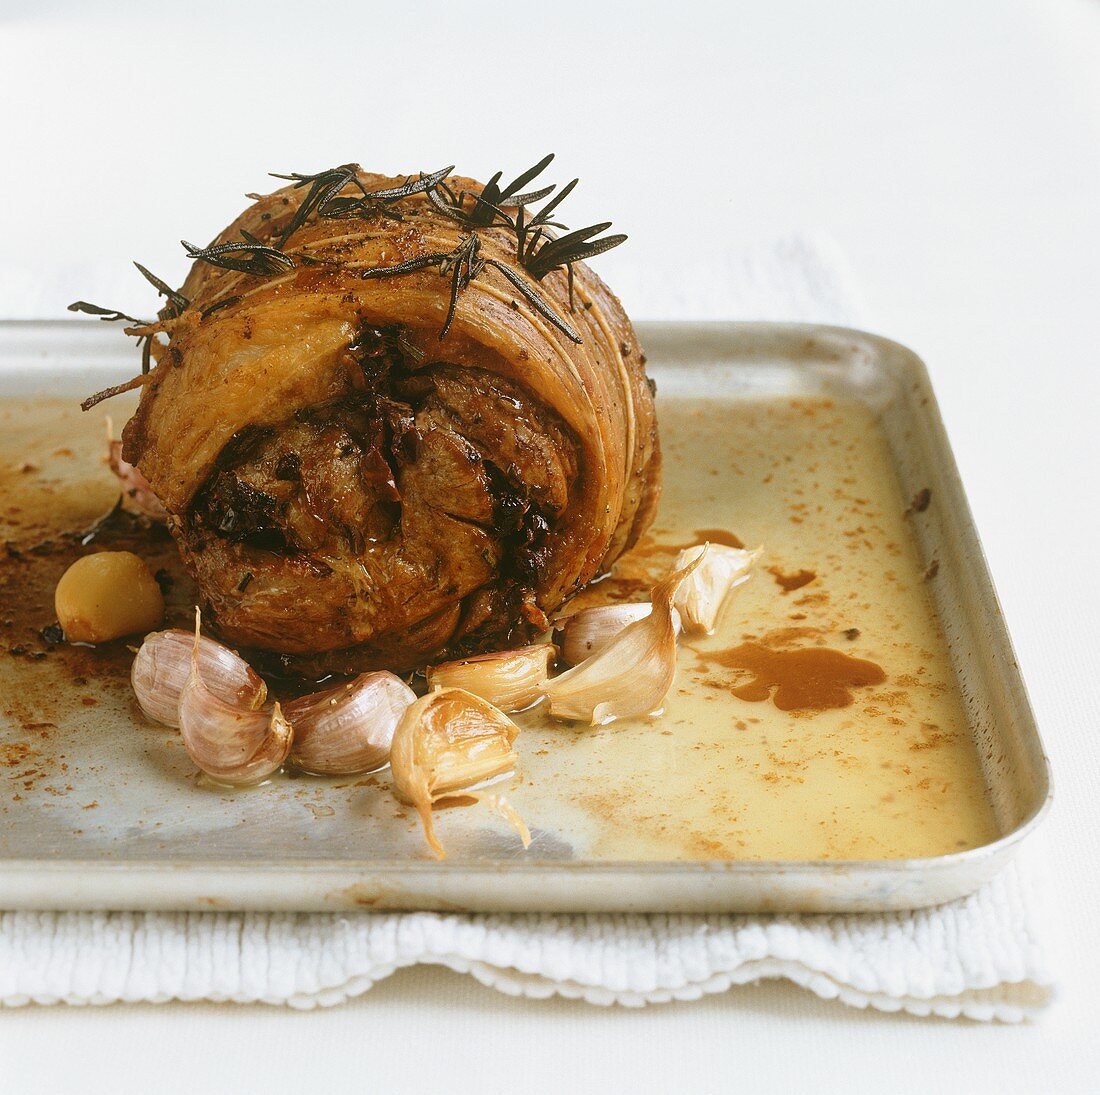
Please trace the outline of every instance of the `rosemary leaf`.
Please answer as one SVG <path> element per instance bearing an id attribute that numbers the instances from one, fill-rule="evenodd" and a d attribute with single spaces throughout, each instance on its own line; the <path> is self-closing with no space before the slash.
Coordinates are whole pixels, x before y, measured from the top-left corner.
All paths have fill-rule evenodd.
<path id="1" fill-rule="evenodd" d="M 537 312 L 551 323 L 575 344 L 582 344 L 582 339 L 569 324 L 555 313 L 547 301 L 525 282 L 522 276 L 507 266 L 495 260 L 487 260 L 487 265 L 491 266 L 503 274 Z"/>
<path id="2" fill-rule="evenodd" d="M 67 306 L 67 310 L 96 316 L 105 321 L 117 321 L 124 320 L 136 325 L 147 325 L 149 321 L 139 319 L 116 310 L 106 308 L 84 301 L 75 301 Z"/>
<path id="3" fill-rule="evenodd" d="M 363 271 L 358 275 L 362 280 L 378 279 L 410 273 L 430 266 L 437 265 L 443 260 L 447 258 L 447 253 L 439 252 L 412 259 L 392 266 L 378 267 Z"/>
<path id="4" fill-rule="evenodd" d="M 201 248 L 184 240 L 180 241 L 191 258 L 223 269 L 261 276 L 277 274 L 294 267 L 294 260 L 278 248 L 260 243 L 256 237 L 244 231 L 244 240 L 240 242 L 229 242 Z"/>
<path id="5" fill-rule="evenodd" d="M 188 299 L 179 292 L 173 289 L 141 264 L 135 261 L 134 265 L 146 280 L 157 290 L 158 294 L 166 298 L 168 305 L 164 311 L 171 313 L 160 318 L 174 318 L 188 308 L 190 303 Z"/>

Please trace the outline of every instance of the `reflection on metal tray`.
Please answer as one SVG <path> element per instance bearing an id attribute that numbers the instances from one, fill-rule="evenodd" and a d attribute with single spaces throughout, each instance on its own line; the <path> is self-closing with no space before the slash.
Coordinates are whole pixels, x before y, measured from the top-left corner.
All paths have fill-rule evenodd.
<path id="1" fill-rule="evenodd" d="M 0 907 L 308 910 L 358 907 L 557 911 L 880 910 L 930 905 L 970 892 L 1004 865 L 1050 801 L 1048 768 L 923 366 L 911 352 L 882 338 L 835 328 L 756 323 L 639 325 L 659 396 L 666 488 L 655 527 L 609 577 L 581 595 L 583 603 L 641 597 L 685 544 L 732 535 L 767 552 L 755 577 L 731 595 L 715 636 L 683 643 L 677 682 L 660 716 L 593 729 L 550 721 L 539 709 L 519 716 L 521 770 L 500 788 L 533 830 L 534 842 L 525 854 L 506 822 L 477 805 L 442 810 L 436 825 L 450 857 L 440 864 L 427 853 L 415 814 L 394 799 L 385 773 L 339 779 L 278 777 L 265 786 L 229 793 L 198 780 L 174 731 L 145 722 L 128 694 L 128 651 L 53 647 L 37 630 L 51 621 L 52 586 L 79 545 L 63 533 L 91 525 L 113 502 L 113 484 L 102 466 L 102 417 L 79 415 L 73 398 L 121 378 L 132 362 L 118 333 L 94 323 L 0 324 L 0 372 L 4 539 L 12 546 L 0 569 L 0 600 L 11 654 L 0 665 Z M 792 699 L 781 680 L 784 659 L 827 649 L 838 665 L 879 667 L 869 676 L 832 679 L 824 700 Z M 137 545 L 176 578 L 168 602 L 182 622 L 192 595 L 170 542 Z M 133 404 L 108 407 L 119 421 Z"/>

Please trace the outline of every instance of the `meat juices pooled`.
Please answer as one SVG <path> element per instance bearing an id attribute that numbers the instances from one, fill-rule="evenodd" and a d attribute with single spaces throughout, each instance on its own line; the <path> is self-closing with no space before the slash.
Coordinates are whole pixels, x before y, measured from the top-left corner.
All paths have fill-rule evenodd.
<path id="1" fill-rule="evenodd" d="M 557 269 L 536 283 L 515 261 L 515 235 L 507 228 L 478 228 L 482 256 L 505 264 L 525 279 L 582 338 L 579 346 L 537 313 L 498 270 L 487 268 L 459 293 L 451 330 L 440 340 L 451 284 L 433 267 L 390 278 L 363 279 L 364 271 L 451 249 L 471 230 L 445 217 L 421 194 L 401 201 L 401 220 L 309 217 L 282 248 L 289 256 L 321 261 L 262 277 L 197 262 L 182 289 L 191 307 L 166 325 L 170 338 L 124 437 L 123 456 L 145 475 L 170 515 L 169 524 L 206 603 L 211 624 L 227 642 L 276 654 L 286 671 L 312 675 L 384 668 L 403 671 L 447 658 L 523 644 L 546 626 L 546 615 L 608 567 L 649 525 L 659 493 L 659 449 L 652 394 L 635 334 L 617 299 L 583 263 L 574 264 L 574 312 L 570 312 L 566 272 Z M 288 187 L 257 201 L 215 241 L 240 240 L 242 230 L 275 245 L 306 191 Z M 401 181 L 361 172 L 362 184 L 373 190 Z M 450 186 L 477 190 L 479 185 L 459 177 Z"/>

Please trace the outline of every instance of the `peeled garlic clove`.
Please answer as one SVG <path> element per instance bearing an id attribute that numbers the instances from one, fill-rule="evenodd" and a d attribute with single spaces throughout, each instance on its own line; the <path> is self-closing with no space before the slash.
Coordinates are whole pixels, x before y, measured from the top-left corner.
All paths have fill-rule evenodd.
<path id="1" fill-rule="evenodd" d="M 460 790 L 508 772 L 515 767 L 517 757 L 511 746 L 520 730 L 504 713 L 482 698 L 459 688 L 445 688 L 428 694 L 411 705 L 399 722 L 392 741 L 390 762 L 394 786 L 399 796 L 417 809 L 429 844 L 440 859 L 446 854 L 435 834 L 431 804 Z"/>
<path id="2" fill-rule="evenodd" d="M 652 612 L 625 627 L 607 643 L 602 650 L 549 682 L 546 687 L 552 716 L 565 719 L 582 720 L 593 726 L 608 723 L 616 719 L 650 714 L 660 707 L 675 678 L 676 660 L 676 631 L 673 620 L 672 598 L 681 581 L 697 569 L 704 555 L 663 579 L 652 591 Z"/>
<path id="3" fill-rule="evenodd" d="M 54 605 L 58 620 L 67 641 L 99 644 L 129 635 L 147 632 L 163 623 L 165 611 L 163 594 L 146 562 L 130 551 L 100 551 L 77 559 L 66 569 L 54 589 Z"/>
<path id="4" fill-rule="evenodd" d="M 690 632 L 712 634 L 723 602 L 730 591 L 750 578 L 753 565 L 762 553 L 762 549 L 750 550 L 739 549 L 720 544 L 712 543 L 688 547 L 679 553 L 673 569 L 679 569 L 699 558 L 706 549 L 706 559 L 691 575 L 683 580 L 672 601 L 683 617 L 685 628 Z"/>
<path id="5" fill-rule="evenodd" d="M 558 651 L 552 644 L 539 644 L 507 651 L 485 654 L 429 667 L 426 675 L 429 688 L 460 688 L 491 703 L 502 711 L 510 713 L 524 710 L 541 699 L 551 663 Z"/>
<path id="6" fill-rule="evenodd" d="M 294 741 L 290 757 L 293 764 L 306 772 L 324 775 L 343 775 L 369 771 L 383 766 L 389 758 L 390 746 L 396 726 L 407 709 L 416 699 L 416 694 L 399 678 L 390 672 L 374 672 L 361 675 L 349 683 L 291 701 L 285 705 L 284 714 L 294 728 Z"/>
<path id="7" fill-rule="evenodd" d="M 648 616 L 653 609 L 650 601 L 599 606 L 582 610 L 565 619 L 561 631 L 561 645 L 563 660 L 573 667 L 604 649 L 612 639 L 628 625 Z M 674 609 L 672 614 L 675 633 L 679 634 L 681 627 L 680 614 Z"/>
<path id="8" fill-rule="evenodd" d="M 184 687 L 190 674 L 195 636 L 180 628 L 148 634 L 136 656 L 131 671 L 131 683 L 140 707 L 147 717 L 173 727 L 179 727 L 178 707 Z M 203 684 L 219 699 L 236 707 L 254 711 L 264 705 L 267 693 L 266 685 L 239 655 L 211 639 L 201 636 L 198 640 L 197 656 Z"/>

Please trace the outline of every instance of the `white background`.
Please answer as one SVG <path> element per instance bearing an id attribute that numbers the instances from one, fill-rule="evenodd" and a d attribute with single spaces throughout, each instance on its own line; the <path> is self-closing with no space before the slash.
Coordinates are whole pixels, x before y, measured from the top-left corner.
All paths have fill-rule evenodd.
<path id="1" fill-rule="evenodd" d="M 171 6 L 0 2 L 0 315 L 54 315 L 76 296 L 147 311 L 150 297 L 126 263 L 136 257 L 174 283 L 185 271 L 179 237 L 206 242 L 272 170 L 311 170 L 352 159 L 394 173 L 454 163 L 473 176 L 525 166 L 549 149 L 584 182 L 572 201 L 576 219 L 611 217 L 632 240 L 599 262 L 611 285 L 667 284 L 670 315 L 685 316 L 681 298 L 705 299 L 706 269 L 729 247 L 798 230 L 826 230 L 846 250 L 878 330 L 914 347 L 928 362 L 1055 768 L 1057 804 L 1038 846 L 1053 901 L 1048 934 L 1061 948 L 1062 1000 L 1034 1026 L 1012 1029 L 860 1013 L 778 984 L 635 1013 L 571 1003 L 512 1001 L 449 972 L 402 972 L 347 1007 L 316 1013 L 209 1005 L 26 1010 L 0 1015 L 0 1091 L 159 1091 L 506 1090 L 700 1091 L 845 1090 L 1087 1091 L 1100 1089 L 1097 846 L 1100 793 L 1097 764 L 1100 591 L 1097 576 L 1100 362 L 1100 8 L 1096 0 L 919 2 L 597 3 L 271 2 L 249 6 L 181 1 Z M 729 315 L 713 300 L 697 311 Z"/>

